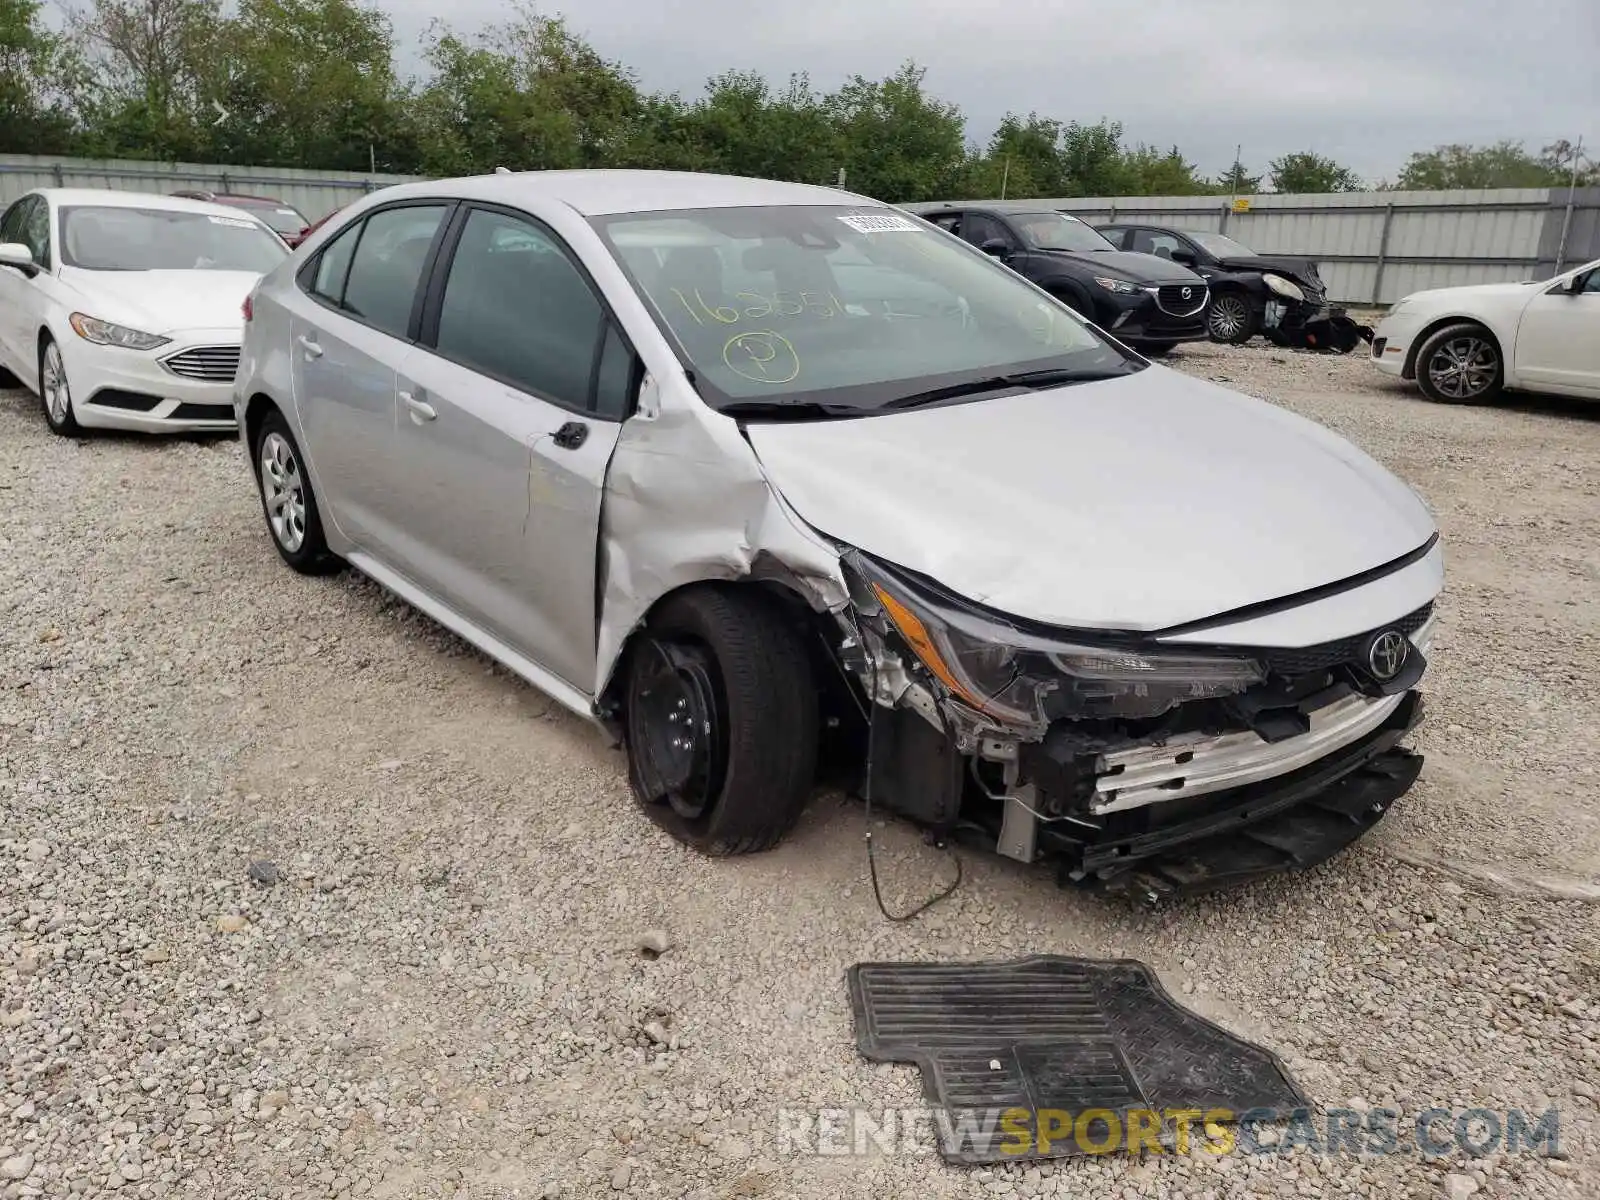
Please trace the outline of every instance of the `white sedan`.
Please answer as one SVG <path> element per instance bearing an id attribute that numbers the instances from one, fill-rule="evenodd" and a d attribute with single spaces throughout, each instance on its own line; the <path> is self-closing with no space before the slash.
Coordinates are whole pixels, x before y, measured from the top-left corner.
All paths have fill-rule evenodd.
<path id="1" fill-rule="evenodd" d="M 227 431 L 236 427 L 231 397 L 243 330 L 243 304 L 262 275 L 290 255 L 284 244 L 260 219 L 239 210 L 193 200 L 107 190 L 41 189 L 24 194 L 0 215 L 0 386 L 17 381 L 39 394 L 49 428 L 67 437 L 91 427 L 153 432 Z"/>
<path id="2" fill-rule="evenodd" d="M 1450 403 L 1489 402 L 1505 388 L 1600 399 L 1600 263 L 1598 259 L 1548 280 L 1451 287 L 1413 293 L 1395 304 L 1375 328 L 1371 358 L 1388 374 L 1415 381 L 1429 399 Z"/>

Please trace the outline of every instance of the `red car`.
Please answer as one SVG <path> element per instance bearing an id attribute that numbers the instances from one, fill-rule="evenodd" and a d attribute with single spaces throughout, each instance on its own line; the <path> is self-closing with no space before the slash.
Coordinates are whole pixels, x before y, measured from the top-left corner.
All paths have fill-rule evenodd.
<path id="1" fill-rule="evenodd" d="M 267 197 L 202 190 L 183 190 L 171 193 L 176 196 L 247 209 L 280 235 L 291 248 L 297 246 L 314 228 L 302 213 L 289 204 Z"/>

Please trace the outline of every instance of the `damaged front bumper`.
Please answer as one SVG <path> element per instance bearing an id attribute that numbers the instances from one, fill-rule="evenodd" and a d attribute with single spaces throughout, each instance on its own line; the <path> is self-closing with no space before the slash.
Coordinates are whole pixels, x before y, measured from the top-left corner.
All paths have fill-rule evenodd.
<path id="1" fill-rule="evenodd" d="M 839 659 L 870 699 L 866 787 L 871 798 L 946 835 L 976 836 L 1018 862 L 1052 861 L 1066 880 L 1156 894 L 1193 890 L 1322 861 L 1362 835 L 1417 778 L 1421 759 L 1398 745 L 1421 718 L 1420 680 L 1433 635 L 1432 603 L 1367 634 L 1294 650 L 1159 645 L 1128 635 L 1083 635 L 1029 628 L 973 612 L 878 563 L 851 555 L 852 603 L 842 616 L 846 631 Z"/>

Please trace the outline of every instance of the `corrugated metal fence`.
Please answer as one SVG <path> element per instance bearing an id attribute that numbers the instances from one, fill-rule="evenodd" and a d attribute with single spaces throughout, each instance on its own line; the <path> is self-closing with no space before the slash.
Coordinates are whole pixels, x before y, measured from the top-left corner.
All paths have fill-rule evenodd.
<path id="1" fill-rule="evenodd" d="M 1334 299 L 1353 304 L 1389 304 L 1407 293 L 1427 287 L 1548 277 L 1563 268 L 1600 258 L 1600 187 L 1439 192 L 1395 192 L 1252 196 L 1237 201 L 1206 197 L 1057 198 L 1035 201 L 1096 222 L 1134 221 L 1224 232 L 1258 252 L 1304 255 L 1318 259 Z M 260 192 L 292 204 L 313 221 L 365 193 L 416 177 L 276 168 L 0 155 L 0 204 L 36 186 L 71 186 L 165 193 L 180 189 Z"/>
<path id="2" fill-rule="evenodd" d="M 84 187 L 167 194 L 176 190 L 232 191 L 265 194 L 292 205 L 312 221 L 372 190 L 409 181 L 413 177 L 269 167 L 231 166 L 127 160 L 99 160 L 0 154 L 0 204 L 7 204 L 18 195 L 36 187 Z"/>
<path id="3" fill-rule="evenodd" d="M 1207 197 L 1058 198 L 1035 201 L 1094 223 L 1145 223 L 1221 232 L 1258 252 L 1301 255 L 1317 259 L 1333 299 L 1347 303 L 1387 305 L 1420 288 L 1541 278 L 1600 257 L 1600 187 L 1252 196 L 1236 201 Z"/>

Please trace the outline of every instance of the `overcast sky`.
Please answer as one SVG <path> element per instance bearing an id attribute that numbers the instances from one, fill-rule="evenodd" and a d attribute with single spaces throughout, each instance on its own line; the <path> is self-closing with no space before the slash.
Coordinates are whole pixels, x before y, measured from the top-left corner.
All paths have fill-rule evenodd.
<path id="1" fill-rule="evenodd" d="M 1107 117 L 1123 122 L 1128 140 L 1177 145 L 1208 174 L 1227 169 L 1237 143 L 1254 172 L 1283 152 L 1308 149 L 1333 156 L 1368 179 L 1392 178 L 1410 151 L 1443 143 L 1520 139 L 1533 149 L 1562 137 L 1600 148 L 1600 0 L 1133 0 L 1121 5 L 1095 0 L 732 0 L 541 0 L 541 12 L 561 15 L 605 55 L 632 66 L 647 89 L 699 94 L 708 76 L 729 68 L 754 69 L 778 81 L 802 70 L 824 91 L 856 73 L 879 78 L 910 57 L 926 67 L 929 90 L 964 110 L 970 138 L 985 138 L 1007 110 L 1089 121 Z M 393 18 L 404 61 L 432 16 L 440 12 L 459 30 L 504 18 L 504 0 L 376 0 Z"/>

